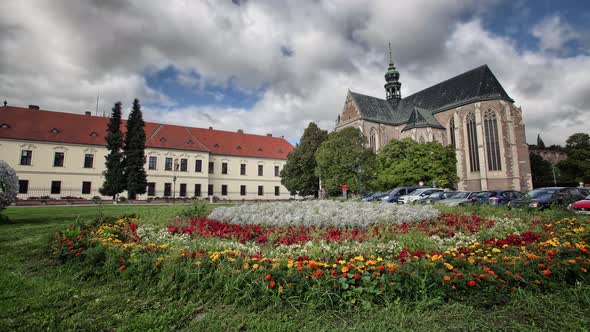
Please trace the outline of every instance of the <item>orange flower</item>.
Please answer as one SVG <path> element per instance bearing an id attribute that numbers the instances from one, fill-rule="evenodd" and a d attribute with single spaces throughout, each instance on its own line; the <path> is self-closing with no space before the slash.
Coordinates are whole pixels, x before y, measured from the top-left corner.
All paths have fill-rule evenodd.
<path id="1" fill-rule="evenodd" d="M 121 265 L 119 268 L 120 271 L 122 271 L 126 269 L 126 266 L 125 265 Z"/>
<path id="2" fill-rule="evenodd" d="M 539 280 L 534 280 L 534 283 L 540 285 L 541 283 L 541 281 Z"/>
<path id="3" fill-rule="evenodd" d="M 276 284 L 276 282 L 271 280 L 269 284 L 269 285 L 272 289 Z"/>
<path id="4" fill-rule="evenodd" d="M 547 270 L 542 270 L 542 273 L 546 276 L 548 276 L 552 274 L 552 272 L 550 270 L 546 269 Z"/>
<path id="5" fill-rule="evenodd" d="M 467 284 L 468 284 L 469 287 L 472 287 L 476 285 L 476 282 L 473 280 L 469 280 Z"/>
<path id="6" fill-rule="evenodd" d="M 271 276 L 270 274 L 267 274 L 264 279 L 266 280 L 264 281 L 266 281 L 270 280 Z"/>
<path id="7" fill-rule="evenodd" d="M 453 286 L 452 284 L 451 289 L 455 290 L 456 288 L 454 284 Z"/>
<path id="8" fill-rule="evenodd" d="M 448 281 L 452 280 L 451 279 L 448 275 L 445 275 L 443 278 L 443 280 Z"/>
<path id="9" fill-rule="evenodd" d="M 586 269 L 582 267 L 580 268 L 582 272 L 586 273 L 587 271 L 587 269 Z"/>
<path id="10" fill-rule="evenodd" d="M 444 265 L 448 270 L 452 270 L 454 267 L 450 264 L 446 262 L 445 261 Z"/>
<path id="11" fill-rule="evenodd" d="M 282 292 L 284 288 L 282 287 L 284 286 L 279 286 L 278 289 L 279 292 Z"/>
<path id="12" fill-rule="evenodd" d="M 522 276 L 519 274 L 517 272 L 514 276 L 515 278 L 520 280 L 521 278 L 522 280 Z"/>

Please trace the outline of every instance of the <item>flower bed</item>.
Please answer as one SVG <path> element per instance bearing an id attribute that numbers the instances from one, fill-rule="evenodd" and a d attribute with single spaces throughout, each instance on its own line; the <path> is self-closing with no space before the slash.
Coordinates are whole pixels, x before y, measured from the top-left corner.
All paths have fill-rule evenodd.
<path id="1" fill-rule="evenodd" d="M 373 223 L 346 223 L 346 227 L 338 227 L 323 220 L 314 225 L 302 218 L 296 225 L 293 219 L 286 223 L 268 222 L 257 224 L 246 222 L 239 224 L 207 219 L 180 219 L 165 228 L 142 224 L 139 219 L 125 218 L 95 227 L 72 228 L 59 234 L 52 246 L 52 255 L 66 261 L 89 261 L 101 268 L 141 282 L 152 280 L 174 280 L 169 288 L 189 293 L 195 289 L 234 292 L 234 299 L 245 299 L 249 293 L 251 301 L 259 301 L 261 295 L 277 300 L 303 303 L 313 298 L 329 306 L 382 303 L 401 298 L 413 299 L 426 296 L 453 298 L 488 295 L 494 300 L 519 288 L 544 291 L 588 281 L 587 273 L 590 268 L 588 245 L 590 224 L 588 219 L 566 219 L 549 222 L 503 218 L 486 219 L 470 215 L 443 214 L 432 219 Z"/>

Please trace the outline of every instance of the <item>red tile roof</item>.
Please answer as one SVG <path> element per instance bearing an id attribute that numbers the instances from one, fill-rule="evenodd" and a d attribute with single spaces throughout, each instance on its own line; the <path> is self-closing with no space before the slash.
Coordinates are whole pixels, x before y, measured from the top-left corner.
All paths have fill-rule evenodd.
<path id="1" fill-rule="evenodd" d="M 282 159 L 286 159 L 288 153 L 294 148 L 291 144 L 282 138 L 241 133 L 146 122 L 145 126 L 146 138 L 146 147 L 208 152 L 217 155 L 223 155 Z M 105 138 L 109 118 L 86 115 L 7 106 L 0 108 L 0 138 L 67 143 L 98 145 L 106 145 Z M 125 120 L 121 129 L 125 131 Z"/>

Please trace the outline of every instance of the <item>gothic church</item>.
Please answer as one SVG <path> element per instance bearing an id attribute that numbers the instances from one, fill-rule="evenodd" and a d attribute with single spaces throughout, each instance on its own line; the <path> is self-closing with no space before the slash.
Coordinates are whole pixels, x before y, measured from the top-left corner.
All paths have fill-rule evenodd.
<path id="1" fill-rule="evenodd" d="M 343 110 L 337 119 L 336 130 L 351 127 L 359 128 L 366 137 L 372 150 L 377 151 L 392 139 L 401 139 L 409 137 L 421 143 L 434 141 L 454 146 L 456 152 L 458 176 L 460 180 L 457 186 L 459 190 L 480 191 L 484 190 L 507 189 L 524 191 L 532 189 L 532 184 L 528 150 L 521 108 L 517 107 L 498 81 L 488 66 L 484 65 L 466 72 L 406 97 L 402 98 L 400 90 L 401 86 L 400 75 L 391 59 L 385 75 L 386 100 L 379 98 L 348 91 Z"/>

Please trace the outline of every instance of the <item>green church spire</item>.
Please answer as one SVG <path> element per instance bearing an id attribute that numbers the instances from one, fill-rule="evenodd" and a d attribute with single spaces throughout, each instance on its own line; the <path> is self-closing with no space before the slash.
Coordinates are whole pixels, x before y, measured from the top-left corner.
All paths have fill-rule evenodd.
<path id="1" fill-rule="evenodd" d="M 395 66 L 393 62 L 391 47 L 391 43 L 389 43 L 389 54 L 390 60 L 388 68 L 385 74 L 385 78 L 386 82 L 385 86 L 386 92 L 386 96 L 387 100 L 396 99 L 401 99 L 401 94 L 400 90 L 401 88 L 401 84 L 399 81 L 399 77 L 400 75 Z"/>

